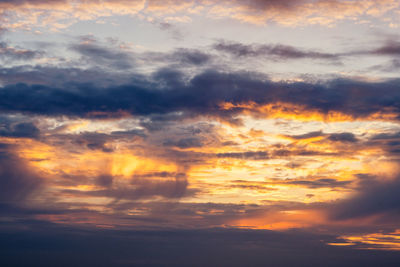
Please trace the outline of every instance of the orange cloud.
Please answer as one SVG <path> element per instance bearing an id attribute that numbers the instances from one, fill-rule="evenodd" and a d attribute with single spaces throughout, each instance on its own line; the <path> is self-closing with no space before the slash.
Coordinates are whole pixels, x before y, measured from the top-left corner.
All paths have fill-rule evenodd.
<path id="1" fill-rule="evenodd" d="M 365 249 L 372 249 L 391 250 L 400 251 L 400 230 L 396 230 L 395 232 L 389 233 L 376 233 L 361 235 L 348 235 L 339 237 L 347 241 L 344 243 L 338 243 L 345 245 L 359 245 Z M 336 243 L 329 243 L 329 245 L 339 245 Z"/>
<path id="2" fill-rule="evenodd" d="M 288 210 L 290 211 L 267 212 L 264 214 L 252 217 L 242 218 L 238 220 L 231 222 L 231 225 L 242 228 L 262 229 L 275 230 L 286 230 L 296 228 L 301 228 L 310 227 L 314 225 L 320 225 L 327 221 L 326 220 L 325 216 L 321 213 L 317 211 L 307 210 Z"/>
<path id="3" fill-rule="evenodd" d="M 346 19 L 358 19 L 362 17 L 380 17 L 389 12 L 398 9 L 400 3 L 395 0 L 384 0 L 380 1 L 368 0 L 359 0 L 355 1 L 345 0 L 335 0 L 301 1 L 295 0 L 277 1 L 273 0 L 263 1 L 254 0 L 250 1 L 203 0 L 197 1 L 191 0 L 169 1 L 149 0 L 124 0 L 110 1 L 90 0 L 78 1 L 66 0 L 50 1 L 42 0 L 28 1 L 9 1 L 0 3 L 0 19 L 4 28 L 20 28 L 29 29 L 36 26 L 43 26 L 55 29 L 65 28 L 79 20 L 94 20 L 98 18 L 114 15 L 137 15 L 139 12 L 150 20 L 156 17 L 164 20 L 164 16 L 173 14 L 176 21 L 179 16 L 186 17 L 184 21 L 188 21 L 186 16 L 195 13 L 203 13 L 206 17 L 217 18 L 228 17 L 245 22 L 259 24 L 272 22 L 287 26 L 292 26 L 310 24 L 316 24 L 330 26 L 338 21 Z M 387 16 L 385 20 L 391 23 Z"/>
<path id="4" fill-rule="evenodd" d="M 397 115 L 390 110 L 387 110 L 375 113 L 365 117 L 356 117 L 336 111 L 331 111 L 324 113 L 318 110 L 310 109 L 304 106 L 281 102 L 260 105 L 254 102 L 250 102 L 238 104 L 234 104 L 229 102 L 224 102 L 219 104 L 220 110 L 236 110 L 241 112 L 246 115 L 251 115 L 257 118 L 267 118 L 274 119 L 278 118 L 283 119 L 303 121 L 307 122 L 312 121 L 335 122 L 340 122 L 360 120 L 374 120 L 395 121 Z"/>

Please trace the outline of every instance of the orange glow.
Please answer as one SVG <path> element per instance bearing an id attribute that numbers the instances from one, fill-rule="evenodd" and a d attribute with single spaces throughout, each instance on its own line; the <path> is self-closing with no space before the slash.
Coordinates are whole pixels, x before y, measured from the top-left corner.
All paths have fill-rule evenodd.
<path id="1" fill-rule="evenodd" d="M 357 244 L 366 245 L 366 249 L 373 248 L 375 249 L 392 250 L 400 251 L 400 230 L 396 230 L 395 232 L 386 234 L 382 233 L 376 233 L 363 235 L 351 236 L 345 236 L 339 237 L 349 242 L 347 244 L 352 245 Z"/>
<path id="2" fill-rule="evenodd" d="M 286 230 L 296 228 L 300 228 L 309 227 L 313 225 L 321 224 L 326 221 L 323 214 L 319 212 L 310 210 L 293 210 L 291 211 L 271 212 L 266 212 L 265 214 L 251 218 L 246 218 L 240 219 L 231 223 L 234 226 L 242 228 L 262 229 L 275 230 Z"/>
<path id="3" fill-rule="evenodd" d="M 239 104 L 233 104 L 229 102 L 224 102 L 219 105 L 222 110 L 228 110 L 237 109 L 242 110 L 242 114 L 274 119 L 279 118 L 283 119 L 303 121 L 308 122 L 312 121 L 335 122 L 340 122 L 360 120 L 386 120 L 388 121 L 395 120 L 397 116 L 395 112 L 380 112 L 374 113 L 366 117 L 355 118 L 347 114 L 331 111 L 325 114 L 317 110 L 312 110 L 304 106 L 296 105 L 288 103 L 278 102 L 271 104 L 259 105 L 254 102 L 243 103 Z"/>

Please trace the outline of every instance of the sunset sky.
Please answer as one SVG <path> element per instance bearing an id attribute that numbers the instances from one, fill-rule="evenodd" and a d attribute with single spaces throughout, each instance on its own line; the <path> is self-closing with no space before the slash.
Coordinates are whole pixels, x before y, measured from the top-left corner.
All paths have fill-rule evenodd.
<path id="1" fill-rule="evenodd" d="M 400 0 L 73 0 L 0 0 L 0 263 L 4 266 L 110 266 L 399 266 L 400 252 Z"/>

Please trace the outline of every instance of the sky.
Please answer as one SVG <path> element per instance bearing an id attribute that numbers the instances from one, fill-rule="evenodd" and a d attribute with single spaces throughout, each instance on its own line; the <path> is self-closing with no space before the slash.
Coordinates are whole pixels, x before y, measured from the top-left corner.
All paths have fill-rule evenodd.
<path id="1" fill-rule="evenodd" d="M 269 266 L 398 266 L 400 256 L 400 1 L 393 0 L 112 0 L 0 0 L 0 262 L 4 266 Z"/>

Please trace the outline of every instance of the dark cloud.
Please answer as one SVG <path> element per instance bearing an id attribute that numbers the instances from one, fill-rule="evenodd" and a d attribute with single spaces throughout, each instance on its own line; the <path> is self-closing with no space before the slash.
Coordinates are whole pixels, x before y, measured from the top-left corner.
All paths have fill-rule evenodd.
<path id="1" fill-rule="evenodd" d="M 111 138 L 112 137 L 106 134 L 98 133 L 93 133 L 87 132 L 89 133 L 83 133 L 78 135 L 77 134 L 75 140 L 72 141 L 77 144 L 83 146 L 81 145 L 85 146 L 89 149 L 94 150 L 101 150 L 104 152 L 112 152 L 113 148 L 109 146 L 107 146 L 107 143 Z M 75 137 L 76 136 L 71 136 L 71 137 Z"/>
<path id="2" fill-rule="evenodd" d="M 273 179 L 273 183 L 287 185 L 294 185 L 301 186 L 313 189 L 320 188 L 345 188 L 349 186 L 352 182 L 353 181 L 340 181 L 336 179 L 328 178 L 322 178 L 318 179 L 286 179 L 282 180 L 278 179 Z"/>
<path id="3" fill-rule="evenodd" d="M 189 114 L 217 116 L 228 121 L 234 122 L 234 116 L 246 110 L 257 113 L 257 105 L 284 103 L 303 106 L 307 109 L 326 114 L 330 112 L 339 112 L 360 118 L 379 112 L 384 114 L 389 112 L 398 115 L 400 108 L 400 92 L 398 80 L 392 80 L 381 82 L 365 82 L 339 79 L 324 83 L 288 82 L 272 82 L 259 75 L 248 73 L 224 73 L 213 71 L 208 71 L 195 76 L 187 82 L 182 74 L 174 70 L 157 72 L 153 82 L 143 80 L 130 85 L 101 88 L 88 84 L 83 85 L 76 84 L 68 88 L 21 84 L 7 85 L 0 89 L 0 111 L 5 112 L 19 112 L 31 114 L 80 116 L 81 117 L 121 116 L 127 113 L 139 115 L 164 114 L 174 112 L 185 112 Z M 232 108 L 225 109 L 221 108 L 222 102 L 229 102 L 233 104 Z M 254 102 L 254 109 L 239 104 Z M 285 108 L 289 113 L 291 108 Z"/>
<path id="4" fill-rule="evenodd" d="M 183 173 L 169 174 L 171 173 L 158 173 L 133 175 L 129 184 L 118 184 L 112 183 L 116 178 L 109 175 L 100 175 L 95 179 L 95 183 L 105 188 L 98 190 L 87 191 L 71 190 L 67 189 L 62 191 L 65 193 L 76 196 L 106 197 L 118 200 L 131 200 L 148 199 L 156 197 L 162 197 L 168 199 L 178 199 L 187 196 L 191 196 L 195 194 L 197 190 L 188 190 L 188 183 L 186 175 Z M 80 177 L 72 177 L 72 179 L 83 179 Z"/>
<path id="5" fill-rule="evenodd" d="M 119 131 L 115 131 L 111 132 L 111 136 L 116 137 L 120 137 L 131 138 L 137 136 L 144 138 L 147 136 L 144 130 L 140 129 L 131 129 L 133 130 Z"/>
<path id="6" fill-rule="evenodd" d="M 370 52 L 371 54 L 380 55 L 384 55 L 395 56 L 400 55 L 400 42 L 392 40 L 390 40 L 382 46 L 374 50 L 371 50 Z"/>
<path id="7" fill-rule="evenodd" d="M 311 132 L 299 135 L 294 135 L 286 136 L 296 140 L 308 139 L 318 137 L 324 137 L 331 141 L 338 142 L 345 142 L 354 143 L 358 141 L 357 137 L 352 133 L 347 132 L 337 133 L 333 133 L 327 134 L 329 133 L 324 133 L 321 131 L 315 131 Z"/>
<path id="8" fill-rule="evenodd" d="M 43 181 L 36 173 L 28 168 L 26 162 L 17 156 L 12 151 L 13 147 L 9 145 L 0 143 L 0 202 L 3 203 L 22 204 L 32 196 L 40 187 Z"/>
<path id="9" fill-rule="evenodd" d="M 184 149 L 187 148 L 202 147 L 203 145 L 202 141 L 198 138 L 187 137 L 189 138 L 185 138 L 177 140 L 168 140 L 163 143 L 164 146 L 172 147 L 176 147 Z"/>
<path id="10" fill-rule="evenodd" d="M 354 143 L 358 141 L 358 140 L 353 133 L 334 133 L 329 135 L 328 139 L 335 142 L 343 142 Z"/>
<path id="11" fill-rule="evenodd" d="M 266 182 L 251 181 L 245 180 L 234 180 L 236 181 L 232 181 L 229 185 L 225 186 L 228 188 L 237 188 L 250 190 L 254 190 L 260 192 L 266 192 L 278 190 L 275 188 L 269 187 L 270 183 Z"/>
<path id="12" fill-rule="evenodd" d="M 57 133 L 65 129 L 64 125 L 54 131 L 48 131 L 46 137 L 40 138 L 41 141 L 48 144 L 57 146 L 61 148 L 62 147 L 71 151 L 78 152 L 86 149 L 102 151 L 108 153 L 113 152 L 115 148 L 115 142 L 121 141 L 125 141 L 132 142 L 138 139 L 146 138 L 147 134 L 143 131 L 145 130 L 135 129 L 123 131 L 114 131 L 110 133 L 88 132 L 82 132 L 75 134 L 69 134 Z"/>
<path id="13" fill-rule="evenodd" d="M 101 66 L 99 67 L 110 68 L 120 70 L 124 70 L 128 69 L 133 68 L 134 59 L 131 53 L 114 48 L 110 48 L 100 44 L 99 42 L 89 37 L 82 37 L 83 39 L 80 43 L 71 45 L 70 48 L 74 51 L 78 52 L 82 57 L 81 61 L 86 62 L 90 65 Z"/>
<path id="14" fill-rule="evenodd" d="M 186 174 L 185 173 L 181 173 L 169 172 L 164 171 L 162 172 L 151 172 L 143 174 L 135 174 L 133 175 L 133 179 L 147 178 L 151 177 L 150 178 L 156 177 L 169 178 L 173 177 L 176 178 L 185 178 L 186 176 Z"/>
<path id="15" fill-rule="evenodd" d="M 390 181 L 383 181 L 371 180 L 367 183 L 363 183 L 358 193 L 351 197 L 338 202 L 332 209 L 330 209 L 332 217 L 339 220 L 373 216 L 376 215 L 381 215 L 390 214 L 391 218 L 390 221 L 398 221 L 400 217 L 400 196 L 399 192 L 400 188 L 400 180 L 398 177 Z"/>
<path id="16" fill-rule="evenodd" d="M 336 53 L 327 53 L 309 50 L 305 50 L 297 47 L 280 44 L 246 44 L 223 40 L 216 43 L 211 47 L 220 52 L 226 53 L 236 58 L 242 58 L 246 59 L 253 58 L 257 59 L 258 58 L 276 60 L 314 59 L 323 60 L 332 63 L 341 64 L 340 60 L 346 57 L 357 56 L 391 56 L 396 57 L 400 55 L 400 42 L 396 40 L 390 40 L 374 49 L 361 50 L 363 49 L 348 52 Z M 385 70 L 389 71 L 398 69 L 398 59 L 394 58 L 387 66 L 380 65 L 372 67 L 371 70 L 375 69 Z"/>
<path id="17" fill-rule="evenodd" d="M 213 0 L 212 3 L 218 3 L 223 4 L 236 5 L 240 7 L 245 10 L 247 14 L 253 14 L 251 13 L 258 14 L 264 11 L 268 11 L 272 9 L 277 10 L 283 13 L 290 11 L 294 11 L 300 6 L 305 3 L 311 3 L 315 4 L 319 2 L 325 2 L 325 0 L 311 1 L 313 0 L 252 0 L 248 1 L 236 0 Z"/>
<path id="18" fill-rule="evenodd" d="M 21 66 L 0 69 L 0 79 L 3 84 L 15 84 L 20 83 L 44 85 L 54 87 L 73 87 L 78 83 L 82 85 L 87 84 L 91 87 L 96 86 L 101 87 L 125 84 L 134 80 L 138 81 L 142 79 L 139 75 L 135 75 L 131 73 L 119 73 L 104 71 L 98 69 L 63 68 L 55 66 L 36 66 L 25 65 Z"/>
<path id="19" fill-rule="evenodd" d="M 395 132 L 397 133 L 383 133 L 377 134 L 371 137 L 371 140 L 374 141 L 383 141 L 381 140 L 390 141 L 394 141 L 400 139 L 400 132 Z"/>
<path id="20" fill-rule="evenodd" d="M 296 135 L 287 136 L 294 139 L 299 139 L 299 140 L 303 139 L 307 139 L 317 137 L 324 136 L 325 134 L 321 131 L 312 131 L 314 132 L 310 132 L 305 134 L 297 135 Z"/>
<path id="21" fill-rule="evenodd" d="M 257 58 L 268 58 L 276 60 L 303 59 L 310 59 L 333 60 L 338 60 L 341 56 L 337 54 L 324 53 L 312 51 L 304 50 L 291 46 L 284 45 L 280 44 L 273 45 L 267 44 L 245 44 L 234 42 L 221 41 L 213 45 L 213 48 L 219 51 L 224 52 L 236 57 L 241 57 L 246 58 L 250 57 Z"/>
<path id="22" fill-rule="evenodd" d="M 268 152 L 264 151 L 247 151 L 245 152 L 233 152 L 219 153 L 215 155 L 219 158 L 231 158 L 247 160 L 249 159 L 260 160 L 270 159 Z"/>
<path id="23" fill-rule="evenodd" d="M 270 154 L 272 159 L 273 158 L 284 158 L 292 156 L 302 156 L 306 157 L 321 156 L 342 156 L 346 155 L 347 152 L 340 151 L 334 152 L 327 152 L 323 151 L 311 150 L 304 148 L 298 147 L 300 148 L 294 148 L 290 147 L 288 148 L 281 148 L 272 150 Z"/>
<path id="24" fill-rule="evenodd" d="M 171 62 L 176 61 L 182 64 L 195 65 L 199 66 L 204 65 L 212 60 L 212 56 L 201 51 L 193 49 L 186 49 L 180 48 L 182 49 L 178 49 L 172 53 L 170 57 L 169 58 Z"/>
<path id="25" fill-rule="evenodd" d="M 111 187 L 114 179 L 115 178 L 111 175 L 99 175 L 96 180 L 96 184 L 107 188 Z"/>
<path id="26" fill-rule="evenodd" d="M 328 246 L 323 243 L 337 240 L 332 235 L 307 232 L 297 230 L 282 232 L 264 230 L 234 229 L 219 228 L 213 229 L 191 230 L 168 229 L 156 230 L 123 230 L 85 229 L 74 227 L 62 226 L 35 220 L 0 224 L 0 264 L 4 266 L 100 266 L 179 266 L 277 266 L 281 267 L 294 266 L 304 267 L 309 265 L 330 267 L 337 266 L 349 267 L 358 266 L 373 267 L 378 266 L 393 267 L 398 266 L 400 256 L 398 252 L 363 250 L 356 250 L 352 247 L 338 247 Z"/>
<path id="27" fill-rule="evenodd" d="M 39 56 L 43 55 L 43 52 L 19 48 L 20 47 L 13 47 L 9 45 L 10 44 L 4 42 L 0 42 L 0 59 L 6 60 L 6 62 L 13 62 L 19 60 L 30 60 Z"/>
<path id="28" fill-rule="evenodd" d="M 6 137 L 27 138 L 38 138 L 40 134 L 40 130 L 38 129 L 34 123 L 28 122 L 12 122 L 6 119 L 5 120 L 0 118 L 0 136 Z"/>
<path id="29" fill-rule="evenodd" d="M 371 137 L 365 144 L 365 145 L 379 148 L 390 154 L 395 155 L 400 153 L 400 132 L 395 132 L 397 133 L 385 133 L 377 134 Z"/>

